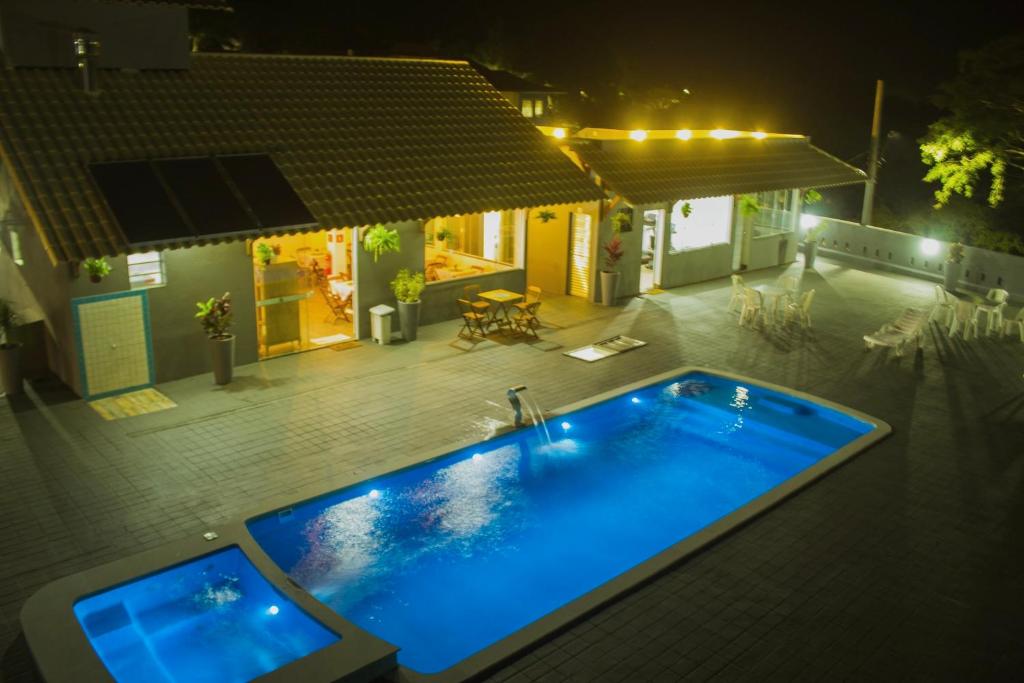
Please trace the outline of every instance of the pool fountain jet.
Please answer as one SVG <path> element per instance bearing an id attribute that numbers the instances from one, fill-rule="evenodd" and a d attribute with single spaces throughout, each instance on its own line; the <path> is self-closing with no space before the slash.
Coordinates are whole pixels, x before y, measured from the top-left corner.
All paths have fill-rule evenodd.
<path id="1" fill-rule="evenodd" d="M 521 401 L 519 395 L 519 391 L 525 391 L 527 387 L 524 385 L 520 385 L 511 387 L 507 390 L 507 396 L 514 412 L 514 425 L 516 429 L 520 428 L 524 425 Z"/>

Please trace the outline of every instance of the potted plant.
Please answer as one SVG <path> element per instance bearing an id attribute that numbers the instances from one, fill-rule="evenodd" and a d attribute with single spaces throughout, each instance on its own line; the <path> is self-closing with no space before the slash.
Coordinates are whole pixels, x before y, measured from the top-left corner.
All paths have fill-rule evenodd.
<path id="1" fill-rule="evenodd" d="M 820 238 L 827 226 L 818 219 L 817 223 L 807 230 L 804 236 L 804 268 L 813 270 L 815 265 L 816 255 L 819 245 Z"/>
<path id="2" fill-rule="evenodd" d="M 366 250 L 373 254 L 374 262 L 378 261 L 381 255 L 390 252 L 398 252 L 400 249 L 400 239 L 397 230 L 387 228 L 380 224 L 378 224 L 367 231 L 363 239 L 363 245 Z"/>
<path id="3" fill-rule="evenodd" d="M 962 267 L 962 263 L 965 253 L 963 244 L 959 242 L 954 242 L 949 245 L 944 272 L 944 286 L 947 291 L 952 292 L 956 292 L 961 275 Z"/>
<path id="4" fill-rule="evenodd" d="M 624 255 L 621 239 L 617 233 L 603 246 L 605 253 L 604 267 L 601 271 L 601 293 L 603 306 L 611 306 L 615 304 L 617 287 L 620 275 L 616 269 L 618 263 Z"/>
<path id="5" fill-rule="evenodd" d="M 391 288 L 397 298 L 400 326 L 403 337 L 406 341 L 412 341 L 416 339 L 421 301 L 420 296 L 425 286 L 424 273 L 412 273 L 407 269 L 402 268 L 390 284 Z"/>
<path id="6" fill-rule="evenodd" d="M 9 301 L 0 298 L 0 389 L 4 394 L 11 395 L 20 393 L 22 389 L 22 379 L 21 368 L 19 360 L 21 345 L 13 339 L 13 334 L 18 322 L 18 317 Z"/>
<path id="7" fill-rule="evenodd" d="M 556 212 L 549 210 L 541 210 L 536 214 L 536 218 L 543 223 L 546 223 L 556 218 Z"/>
<path id="8" fill-rule="evenodd" d="M 266 243 L 259 243 L 256 248 L 257 257 L 263 266 L 267 266 L 274 262 L 277 253 L 273 247 Z"/>
<path id="9" fill-rule="evenodd" d="M 225 385 L 231 381 L 233 372 L 235 345 L 235 336 L 228 331 L 233 321 L 232 305 L 229 292 L 218 298 L 212 297 L 206 301 L 197 302 L 198 311 L 195 316 L 200 322 L 204 331 L 208 337 L 211 350 L 215 383 L 219 385 Z"/>
<path id="10" fill-rule="evenodd" d="M 82 263 L 89 276 L 90 281 L 94 283 L 98 283 L 111 272 L 111 268 L 103 256 L 98 258 L 88 258 Z"/>

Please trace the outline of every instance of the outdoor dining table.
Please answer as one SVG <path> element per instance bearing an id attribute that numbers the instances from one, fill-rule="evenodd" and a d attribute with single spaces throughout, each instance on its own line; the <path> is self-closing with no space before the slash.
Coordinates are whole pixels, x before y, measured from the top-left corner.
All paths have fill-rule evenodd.
<path id="1" fill-rule="evenodd" d="M 509 305 L 523 298 L 522 294 L 503 289 L 496 289 L 478 293 L 479 298 L 496 304 L 492 309 L 491 316 L 488 323 L 495 325 L 500 329 L 512 330 L 512 323 L 509 311 Z"/>
<path id="2" fill-rule="evenodd" d="M 780 308 L 784 311 L 785 303 L 787 298 L 796 294 L 794 291 L 774 285 L 759 285 L 752 288 L 761 293 L 764 301 L 764 314 L 767 322 L 774 322 L 776 313 Z"/>

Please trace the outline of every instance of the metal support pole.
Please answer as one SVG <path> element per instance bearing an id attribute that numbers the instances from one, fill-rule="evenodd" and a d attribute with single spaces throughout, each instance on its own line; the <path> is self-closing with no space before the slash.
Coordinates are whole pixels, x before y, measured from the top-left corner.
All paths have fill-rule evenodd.
<path id="1" fill-rule="evenodd" d="M 879 163 L 881 125 L 882 105 L 884 93 L 884 83 L 881 79 L 876 84 L 876 89 L 871 138 L 870 160 L 868 170 L 868 178 L 865 187 L 861 221 L 861 225 L 869 225 L 873 217 L 873 208 Z"/>

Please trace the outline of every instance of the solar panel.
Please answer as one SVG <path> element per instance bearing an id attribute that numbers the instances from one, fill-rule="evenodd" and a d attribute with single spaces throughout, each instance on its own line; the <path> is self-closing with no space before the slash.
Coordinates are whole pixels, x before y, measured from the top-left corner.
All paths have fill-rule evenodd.
<path id="1" fill-rule="evenodd" d="M 210 157 L 198 157 L 155 161 L 161 175 L 200 236 L 216 235 L 255 231 L 257 227 L 254 219 L 241 204 Z"/>
<path id="2" fill-rule="evenodd" d="M 150 163 L 143 161 L 91 163 L 89 169 L 107 204 L 130 244 L 144 244 L 183 239 L 193 239 L 197 236 L 175 207 Z"/>
<path id="3" fill-rule="evenodd" d="M 217 156 L 218 160 L 264 229 L 296 226 L 315 225 L 316 221 L 305 205 L 285 178 L 273 160 L 267 154 L 249 154 L 245 155 Z"/>

